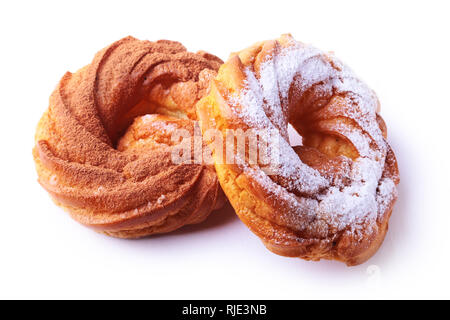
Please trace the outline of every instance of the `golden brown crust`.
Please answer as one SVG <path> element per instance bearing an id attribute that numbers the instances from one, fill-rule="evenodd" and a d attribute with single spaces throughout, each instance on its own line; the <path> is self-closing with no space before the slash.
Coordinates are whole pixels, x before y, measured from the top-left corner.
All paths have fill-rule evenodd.
<path id="1" fill-rule="evenodd" d="M 268 249 L 283 256 L 298 257 L 309 260 L 332 259 L 344 262 L 348 265 L 360 264 L 372 256 L 381 244 L 387 230 L 389 218 L 397 195 L 395 185 L 400 182 L 395 156 L 386 141 L 386 127 L 379 113 L 379 104 L 375 95 L 349 69 L 330 54 L 326 54 L 297 42 L 288 34 L 276 40 L 260 42 L 242 51 L 231 55 L 229 59 L 220 69 L 217 77 L 212 83 L 210 93 L 196 105 L 203 132 L 214 127 L 225 133 L 227 129 L 239 129 L 272 128 L 278 130 L 281 139 L 287 139 L 287 126 L 289 122 L 303 137 L 303 146 L 297 147 L 283 150 L 280 170 L 269 176 L 263 173 L 260 164 L 251 165 L 246 157 L 244 164 L 220 163 L 216 160 L 215 167 L 222 187 L 240 219 L 261 239 Z"/>
<path id="2" fill-rule="evenodd" d="M 38 124 L 33 152 L 40 183 L 49 193 L 57 204 L 69 211 L 72 217 L 81 223 L 107 234 L 120 237 L 135 237 L 170 231 L 186 224 L 200 222 L 223 200 L 214 170 L 208 166 L 200 164 L 174 164 L 171 160 L 172 145 L 161 143 L 155 148 L 132 148 L 116 149 L 119 139 L 137 116 L 150 113 L 164 113 L 172 117 L 195 119 L 195 104 L 206 92 L 210 78 L 215 75 L 221 63 L 219 58 L 204 52 L 190 53 L 179 43 L 165 40 L 155 42 L 141 41 L 131 37 L 127 37 L 114 43 L 97 53 L 91 64 L 74 73 L 66 73 L 51 96 L 49 106 Z M 179 125 L 190 129 L 193 125 L 193 121 L 185 120 Z M 163 120 L 178 121 L 172 118 Z M 140 130 L 149 129 L 141 126 Z M 136 126 L 128 129 L 136 130 Z"/>

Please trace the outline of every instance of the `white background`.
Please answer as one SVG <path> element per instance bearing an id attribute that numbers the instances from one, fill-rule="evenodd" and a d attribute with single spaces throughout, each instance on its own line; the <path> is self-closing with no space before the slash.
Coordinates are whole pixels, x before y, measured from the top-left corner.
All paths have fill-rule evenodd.
<path id="1" fill-rule="evenodd" d="M 0 298 L 276 298 L 449 298 L 450 272 L 449 146 L 450 82 L 449 8 L 446 2 L 380 1 L 369 2 L 281 1 L 155 1 L 127 1 L 101 3 L 76 1 L 71 4 L 60 1 L 54 3 L 6 1 L 0 3 L 0 87 L 1 121 L 0 294 Z M 52 203 L 46 192 L 38 184 L 31 153 L 35 127 L 48 102 L 48 97 L 66 70 L 74 71 L 91 61 L 96 51 L 126 35 L 152 40 L 171 39 L 180 41 L 193 51 L 204 49 L 226 59 L 229 53 L 246 47 L 259 40 L 270 39 L 288 31 L 298 39 L 325 50 L 332 50 L 376 91 L 382 103 L 382 114 L 388 126 L 390 142 L 398 158 L 401 175 L 399 198 L 390 221 L 390 229 L 383 245 L 376 255 L 365 264 L 350 268 L 338 262 L 311 262 L 277 256 L 266 250 L 257 237 L 250 233 L 229 208 L 215 213 L 203 224 L 184 228 L 175 233 L 138 240 L 118 240 L 101 235 L 79 225 Z"/>

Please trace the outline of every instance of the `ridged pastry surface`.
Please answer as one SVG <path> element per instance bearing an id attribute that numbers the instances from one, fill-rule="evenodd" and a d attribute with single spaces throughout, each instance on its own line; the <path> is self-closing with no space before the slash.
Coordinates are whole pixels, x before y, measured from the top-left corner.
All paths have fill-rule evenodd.
<path id="1" fill-rule="evenodd" d="M 201 164 L 174 164 L 171 160 L 173 145 L 169 142 L 172 131 L 181 127 L 191 131 L 194 125 L 196 102 L 205 95 L 210 80 L 215 74 L 222 62 L 219 58 L 205 52 L 189 53 L 180 43 L 164 40 L 153 42 L 128 37 L 114 43 L 97 53 L 91 64 L 74 73 L 66 72 L 50 98 L 49 107 L 39 122 L 35 138 L 36 144 L 33 152 L 40 183 L 50 194 L 58 205 L 62 206 L 79 222 L 109 235 L 120 237 L 137 237 L 174 230 L 183 225 L 202 221 L 211 211 L 222 203 L 223 199 L 214 168 Z M 155 131 L 155 125 L 166 126 L 167 130 Z M 146 114 L 164 114 L 160 116 L 141 116 Z"/>
<path id="2" fill-rule="evenodd" d="M 384 239 L 393 205 L 397 197 L 398 171 L 395 155 L 387 142 L 386 127 L 379 113 L 379 102 L 373 91 L 333 55 L 296 41 L 288 34 L 276 40 L 260 42 L 231 56 L 220 69 L 217 78 L 212 82 L 210 94 L 198 102 L 198 112 L 203 131 L 215 128 L 226 134 L 229 129 L 256 130 L 262 133 L 258 138 L 270 146 L 268 131 L 275 132 L 278 143 L 274 154 L 278 154 L 277 162 L 271 164 L 269 172 L 260 162 L 251 162 L 247 154 L 234 154 L 240 160 L 233 163 L 221 162 L 216 158 L 216 170 L 223 189 L 241 220 L 257 235 L 271 251 L 284 256 L 300 257 L 308 260 L 333 259 L 352 265 L 360 264 L 374 254 Z M 302 146 L 291 147 L 288 137 L 288 123 L 302 136 Z"/>

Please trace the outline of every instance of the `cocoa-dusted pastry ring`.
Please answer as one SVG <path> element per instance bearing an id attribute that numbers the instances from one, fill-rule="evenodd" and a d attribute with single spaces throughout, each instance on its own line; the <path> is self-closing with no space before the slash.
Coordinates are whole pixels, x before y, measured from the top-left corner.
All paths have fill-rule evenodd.
<path id="1" fill-rule="evenodd" d="M 218 157 L 224 152 L 214 153 L 216 170 L 223 189 L 240 219 L 261 239 L 268 249 L 283 256 L 298 257 L 309 260 L 334 259 L 353 266 L 362 263 L 374 254 L 383 241 L 397 193 L 396 186 L 400 180 L 395 156 L 386 140 L 386 127 L 379 113 L 379 102 L 375 95 L 351 70 L 332 55 L 295 41 L 289 34 L 276 40 L 260 42 L 231 56 L 220 69 L 217 78 L 212 81 L 210 93 L 198 103 L 197 108 L 203 131 L 218 129 L 225 135 L 231 130 L 253 130 L 260 133 L 258 139 L 271 147 L 277 157 L 271 164 L 251 161 L 249 154 L 234 149 L 235 162 L 230 162 Z M 292 125 L 302 137 L 302 146 L 291 147 L 288 138 L 288 124 Z M 275 141 L 269 132 L 275 132 Z"/>
<path id="2" fill-rule="evenodd" d="M 195 118 L 195 104 L 206 92 L 210 78 L 214 76 L 222 62 L 219 58 L 204 52 L 190 53 L 179 43 L 163 40 L 155 42 L 141 41 L 131 37 L 127 37 L 114 43 L 97 53 L 91 64 L 74 73 L 66 73 L 51 96 L 49 106 L 38 125 L 33 153 L 40 183 L 48 192 L 56 203 L 68 211 L 75 220 L 100 232 L 117 237 L 138 237 L 156 233 L 169 232 L 187 224 L 201 222 L 213 210 L 223 204 L 223 197 L 213 167 L 201 164 L 175 164 L 171 159 L 173 148 L 170 138 L 172 131 L 181 128 L 192 131 Z M 155 113 L 167 115 L 138 119 L 129 127 L 135 117 Z M 154 130 L 155 125 L 162 125 L 171 123 L 167 130 Z M 119 141 L 128 128 L 128 133 Z M 140 132 L 135 137 L 132 132 Z"/>

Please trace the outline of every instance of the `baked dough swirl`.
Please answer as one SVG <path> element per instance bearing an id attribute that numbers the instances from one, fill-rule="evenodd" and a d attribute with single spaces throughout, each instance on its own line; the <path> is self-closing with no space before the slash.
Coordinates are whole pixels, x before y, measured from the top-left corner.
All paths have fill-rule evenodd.
<path id="1" fill-rule="evenodd" d="M 210 93 L 197 104 L 203 133 L 210 129 L 219 129 L 225 136 L 229 130 L 258 130 L 260 142 L 270 145 L 268 130 L 276 133 L 278 143 L 275 151 L 278 161 L 271 164 L 270 171 L 259 160 L 255 163 L 250 161 L 248 153 L 233 152 L 238 161 L 231 163 L 215 156 L 215 166 L 222 188 L 241 220 L 261 239 L 268 249 L 283 256 L 298 257 L 309 260 L 334 259 L 353 266 L 362 263 L 374 254 L 384 239 L 392 209 L 397 196 L 396 186 L 400 180 L 395 155 L 386 140 L 386 127 L 379 113 L 379 103 L 375 94 L 346 66 L 333 55 L 296 41 L 289 35 L 284 35 L 277 40 L 260 42 L 231 56 L 220 69 L 217 78 L 212 81 Z M 288 136 L 288 123 L 302 136 L 302 146 L 291 147 Z"/>
<path id="2" fill-rule="evenodd" d="M 97 53 L 92 63 L 73 74 L 69 72 L 65 74 L 50 98 L 49 106 L 38 125 L 33 153 L 40 183 L 58 204 L 67 210 L 76 221 L 109 235 L 127 238 L 172 231 L 184 225 L 202 221 L 214 209 L 221 206 L 223 198 L 213 167 L 201 164 L 175 164 L 170 160 L 174 145 L 170 139 L 171 133 L 178 128 L 193 131 L 195 116 L 195 104 L 205 94 L 211 77 L 215 75 L 222 62 L 219 58 L 205 52 L 189 53 L 180 43 L 163 40 L 155 42 L 141 41 L 129 36 L 114 43 Z M 130 125 L 135 118 L 146 114 L 163 114 L 138 118 Z"/>

